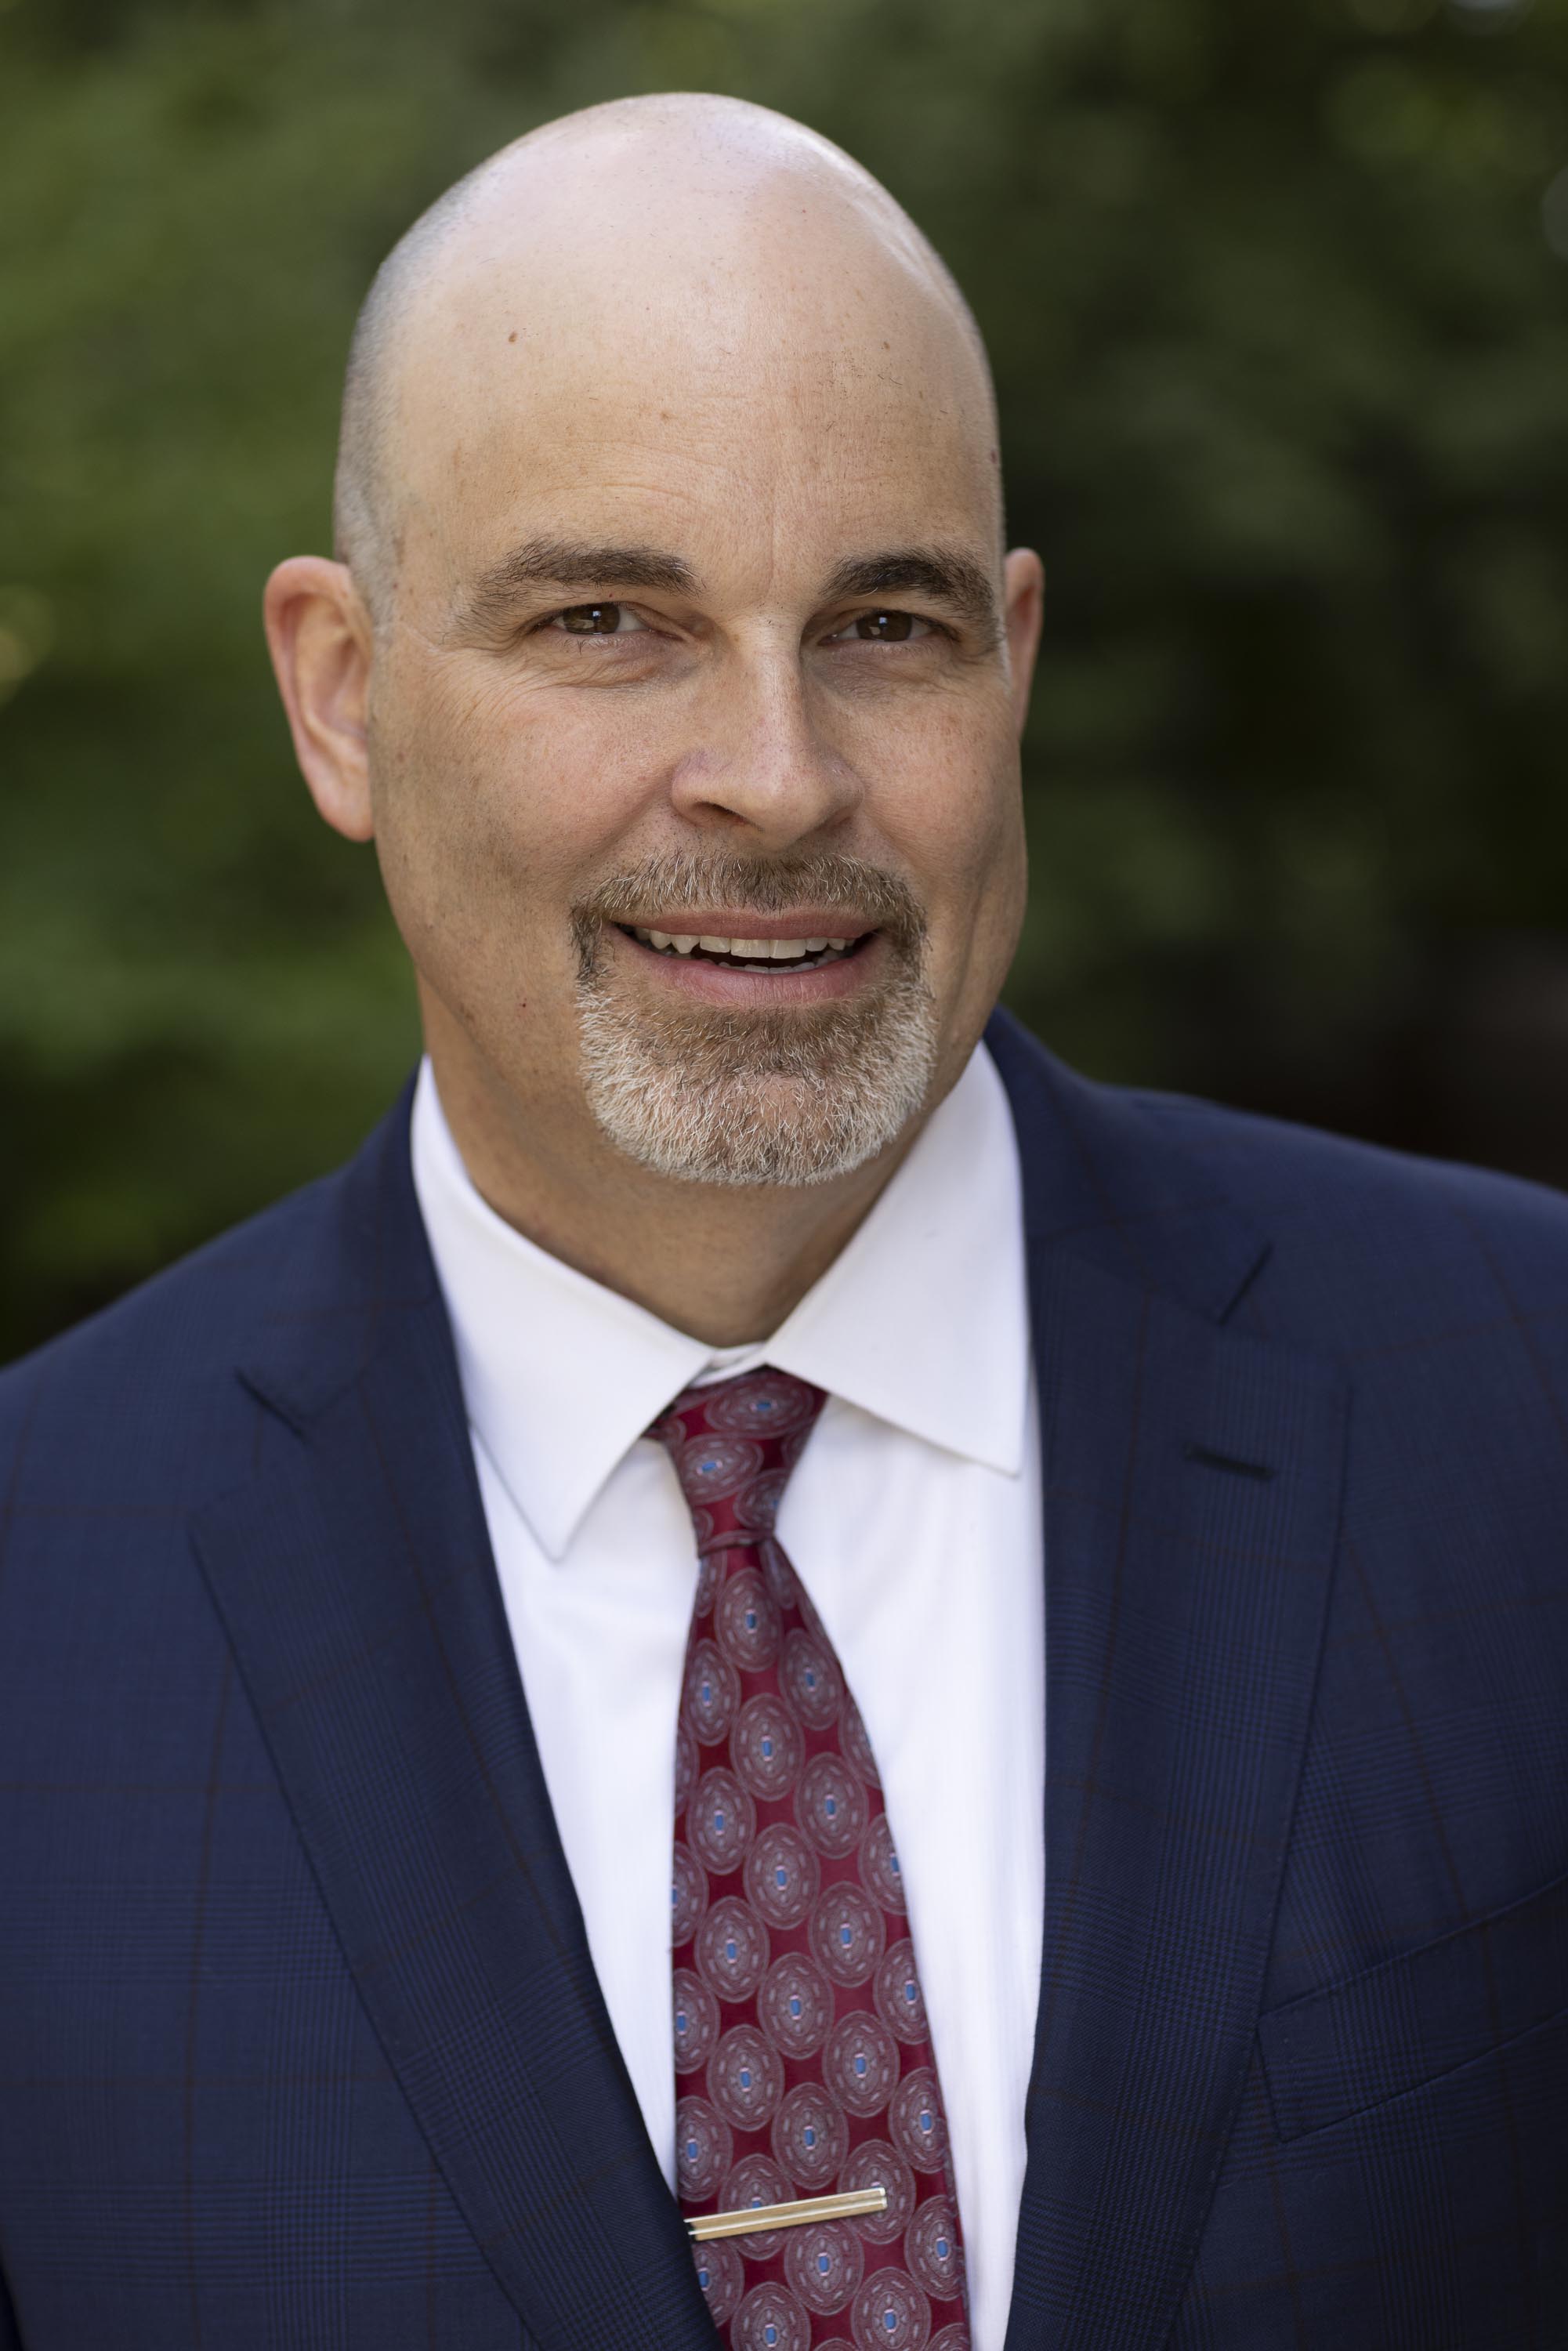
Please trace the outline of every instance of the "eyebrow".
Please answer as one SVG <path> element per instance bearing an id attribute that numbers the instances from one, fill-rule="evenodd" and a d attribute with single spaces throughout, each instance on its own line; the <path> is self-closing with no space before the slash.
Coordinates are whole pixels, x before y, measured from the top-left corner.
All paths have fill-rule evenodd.
<path id="1" fill-rule="evenodd" d="M 483 632 L 507 622 L 521 595 L 538 589 L 638 589 L 672 593 L 695 593 L 698 584 L 695 573 L 680 557 L 645 547 L 567 541 L 536 537 L 518 545 L 483 572 L 463 598 L 455 617 L 459 631 Z"/>
<path id="2" fill-rule="evenodd" d="M 846 561 L 831 577 L 827 591 L 829 601 L 888 595 L 910 590 L 945 604 L 981 632 L 995 632 L 998 624 L 997 600 L 991 578 L 982 565 L 963 552 L 940 547 L 900 549 Z"/>

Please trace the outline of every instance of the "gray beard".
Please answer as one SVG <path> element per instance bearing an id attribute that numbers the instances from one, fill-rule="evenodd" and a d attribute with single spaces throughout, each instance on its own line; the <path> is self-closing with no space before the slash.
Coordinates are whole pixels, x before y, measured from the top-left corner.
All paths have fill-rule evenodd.
<path id="1" fill-rule="evenodd" d="M 731 1186 L 800 1186 L 826 1183 L 862 1165 L 896 1141 L 927 1100 L 937 1063 L 936 1009 L 924 975 L 924 922 L 904 883 L 852 860 L 821 856 L 787 865 L 753 861 L 667 858 L 609 884 L 573 917 L 580 966 L 577 998 L 584 1092 L 591 1113 L 611 1143 L 650 1171 L 678 1180 Z M 604 925 L 656 906 L 668 912 L 721 904 L 768 914 L 797 904 L 834 900 L 866 911 L 865 928 L 882 928 L 892 954 L 889 977 L 858 1002 L 747 1016 L 681 1004 L 656 1012 L 618 1000 L 601 950 Z"/>

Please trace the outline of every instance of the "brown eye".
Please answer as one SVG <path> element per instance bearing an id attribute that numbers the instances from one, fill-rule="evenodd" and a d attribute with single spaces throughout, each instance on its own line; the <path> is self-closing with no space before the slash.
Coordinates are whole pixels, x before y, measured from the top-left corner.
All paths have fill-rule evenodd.
<path id="1" fill-rule="evenodd" d="M 622 609 L 616 603 L 588 604 L 568 610 L 559 616 L 563 629 L 569 632 L 585 634 L 619 632 Z"/>
<path id="2" fill-rule="evenodd" d="M 906 612 L 883 611 L 861 615 L 856 624 L 857 633 L 863 640 L 888 642 L 900 642 L 909 639 L 913 627 L 913 616 Z"/>

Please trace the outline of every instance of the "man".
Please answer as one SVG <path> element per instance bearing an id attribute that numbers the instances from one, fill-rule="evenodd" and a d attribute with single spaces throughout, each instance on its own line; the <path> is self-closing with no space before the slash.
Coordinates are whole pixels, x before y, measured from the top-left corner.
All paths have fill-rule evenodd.
<path id="1" fill-rule="evenodd" d="M 267 631 L 302 768 L 326 820 L 375 848 L 417 976 L 428 1061 L 359 1158 L 6 1374 L 1 1389 L 0 2235 L 14 2340 L 35 2351 L 282 2346 L 1012 2351 L 1548 2346 L 1568 2340 L 1568 1210 L 1534 1189 L 1075 1078 L 994 1008 L 1024 904 L 1018 747 L 1040 614 L 1039 562 L 1003 545 L 995 428 L 982 348 L 946 271 L 888 196 L 832 147 L 758 108 L 680 97 L 596 108 L 511 147 L 434 208 L 382 268 L 354 340 L 339 472 L 339 560 L 291 559 L 267 586 Z"/>

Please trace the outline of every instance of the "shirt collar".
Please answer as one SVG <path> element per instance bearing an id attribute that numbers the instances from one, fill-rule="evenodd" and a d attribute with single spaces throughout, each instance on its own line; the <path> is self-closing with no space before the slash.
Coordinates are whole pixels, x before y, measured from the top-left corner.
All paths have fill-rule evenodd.
<path id="1" fill-rule="evenodd" d="M 986 1049 L 980 1046 L 843 1250 L 768 1341 L 747 1350 L 714 1350 L 552 1256 L 506 1223 L 477 1194 L 446 1124 L 428 1060 L 420 1070 L 410 1134 L 415 1188 L 451 1321 L 469 1422 L 509 1493 L 550 1558 L 562 1560 L 587 1510 L 621 1459 L 677 1393 L 716 1368 L 729 1374 L 765 1361 L 915 1437 L 1011 1475 L 1022 1467 L 1029 1382 L 1029 1339 L 1018 1150 L 1004 1087 Z"/>

